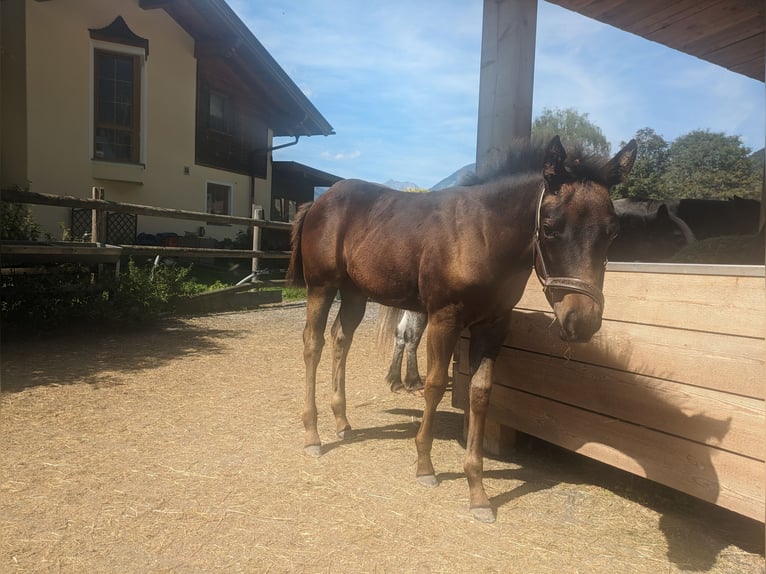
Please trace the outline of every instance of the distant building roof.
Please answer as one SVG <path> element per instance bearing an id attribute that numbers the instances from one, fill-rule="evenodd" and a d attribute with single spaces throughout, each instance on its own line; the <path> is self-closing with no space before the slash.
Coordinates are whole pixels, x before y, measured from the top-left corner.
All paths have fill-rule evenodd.
<path id="1" fill-rule="evenodd" d="M 195 39 L 195 57 L 219 58 L 223 64 L 232 68 L 236 75 L 263 99 L 259 102 L 268 112 L 274 136 L 296 136 L 329 135 L 334 133 L 333 128 L 274 59 L 224 0 L 138 0 L 143 9 L 164 9 L 188 33 Z"/>

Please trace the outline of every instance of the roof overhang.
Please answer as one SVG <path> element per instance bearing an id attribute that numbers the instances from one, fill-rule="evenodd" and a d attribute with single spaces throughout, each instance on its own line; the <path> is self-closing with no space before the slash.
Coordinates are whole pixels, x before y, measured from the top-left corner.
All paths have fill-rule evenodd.
<path id="1" fill-rule="evenodd" d="M 306 136 L 335 134 L 332 127 L 224 0 L 138 0 L 143 9 L 164 9 L 195 41 L 195 56 L 199 59 L 212 59 L 229 68 L 259 96 L 259 104 L 264 106 L 269 125 L 275 136 Z"/>
<path id="2" fill-rule="evenodd" d="M 763 82 L 765 71 L 764 4 L 762 0 L 638 0 L 549 0 L 553 3 L 591 18 L 664 45 Z"/>

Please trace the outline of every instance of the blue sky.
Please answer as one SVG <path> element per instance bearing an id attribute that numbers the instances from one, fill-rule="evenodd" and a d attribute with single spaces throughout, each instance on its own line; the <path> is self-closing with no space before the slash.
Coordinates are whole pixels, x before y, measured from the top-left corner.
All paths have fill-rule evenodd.
<path id="1" fill-rule="evenodd" d="M 382 182 L 389 180 L 408 181 L 427 188 L 475 159 L 482 16 L 482 0 L 390 0 L 368 3 L 357 0 L 275 0 L 271 2 L 228 0 L 233 9 L 335 129 L 336 136 L 303 138 L 298 145 L 275 152 L 274 159 L 296 161 L 343 177 Z M 764 146 L 764 84 L 539 0 L 533 118 L 545 108 L 575 108 L 603 130 L 615 153 L 621 141 L 629 140 L 639 128 L 650 127 L 669 141 L 698 128 L 740 136 L 744 144 L 754 150 Z"/>

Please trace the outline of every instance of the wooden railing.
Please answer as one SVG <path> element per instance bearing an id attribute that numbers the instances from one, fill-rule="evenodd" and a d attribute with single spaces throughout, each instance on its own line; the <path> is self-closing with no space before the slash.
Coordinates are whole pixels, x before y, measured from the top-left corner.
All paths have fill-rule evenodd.
<path id="1" fill-rule="evenodd" d="M 91 241 L 87 244 L 72 242 L 41 242 L 37 244 L 10 242 L 0 242 L 0 254 L 7 263 L 23 257 L 33 257 L 39 260 L 49 255 L 53 261 L 64 259 L 98 262 L 100 258 L 107 262 L 123 254 L 146 254 L 169 257 L 179 257 L 190 256 L 202 258 L 222 257 L 252 259 L 252 273 L 241 282 L 254 279 L 259 259 L 289 259 L 290 251 L 264 251 L 260 249 L 261 228 L 288 231 L 292 228 L 290 223 L 263 220 L 263 208 L 253 206 L 253 214 L 251 218 L 156 207 L 111 201 L 104 198 L 104 188 L 94 186 L 91 198 L 45 194 L 16 189 L 0 189 L 0 199 L 8 202 L 88 209 L 93 209 Z M 201 221 L 210 223 L 242 225 L 253 229 L 253 248 L 249 250 L 237 249 L 215 249 L 209 248 L 133 245 L 105 246 L 105 216 L 108 211 L 155 217 Z"/>

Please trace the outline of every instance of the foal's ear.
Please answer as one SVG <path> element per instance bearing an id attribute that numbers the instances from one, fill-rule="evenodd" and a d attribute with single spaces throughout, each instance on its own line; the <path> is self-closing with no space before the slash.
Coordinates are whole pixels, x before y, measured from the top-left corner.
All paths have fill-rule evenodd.
<path id="1" fill-rule="evenodd" d="M 610 187 L 623 182 L 631 170 L 637 155 L 637 144 L 634 138 L 628 143 L 606 164 L 607 183 Z"/>
<path id="2" fill-rule="evenodd" d="M 564 170 L 564 162 L 566 158 L 566 153 L 561 143 L 559 136 L 555 135 L 549 143 L 546 149 L 543 167 L 543 176 L 547 184 L 553 183 L 557 176 L 563 174 Z"/>

